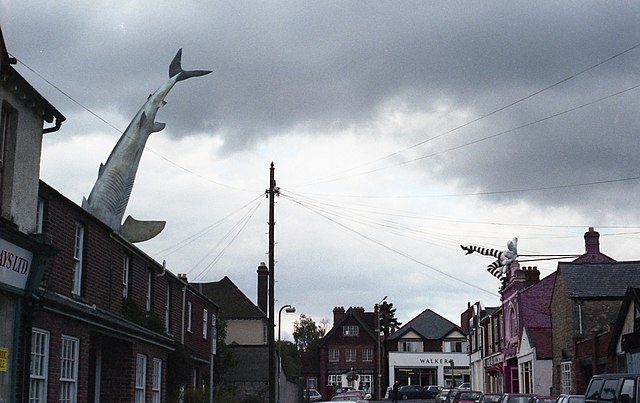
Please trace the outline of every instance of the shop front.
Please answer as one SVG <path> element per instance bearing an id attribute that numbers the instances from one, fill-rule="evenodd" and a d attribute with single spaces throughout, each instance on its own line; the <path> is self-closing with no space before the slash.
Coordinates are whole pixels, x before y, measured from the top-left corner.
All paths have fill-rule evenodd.
<path id="1" fill-rule="evenodd" d="M 418 353 L 396 352 L 389 352 L 389 382 L 391 386 L 397 380 L 403 385 L 411 384 L 420 386 L 435 385 L 446 387 L 459 386 L 460 384 L 470 382 L 469 357 L 464 353 L 452 353 L 432 352 Z"/>

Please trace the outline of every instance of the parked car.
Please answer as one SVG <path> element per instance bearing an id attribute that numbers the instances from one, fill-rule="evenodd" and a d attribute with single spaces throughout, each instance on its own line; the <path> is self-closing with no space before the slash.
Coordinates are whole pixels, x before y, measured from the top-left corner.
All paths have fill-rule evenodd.
<path id="1" fill-rule="evenodd" d="M 536 396 L 532 398 L 531 397 L 530 403 L 556 403 L 558 397 L 556 396 Z"/>
<path id="2" fill-rule="evenodd" d="M 444 389 L 441 389 L 439 394 L 436 397 L 436 401 L 440 403 L 442 403 L 445 401 L 446 401 L 448 395 L 451 390 L 452 389 L 446 388 L 442 388 Z"/>
<path id="3" fill-rule="evenodd" d="M 471 388 L 471 384 L 467 382 L 464 383 L 462 383 L 459 387 L 458 385 L 458 389 L 466 389 L 470 390 Z"/>
<path id="4" fill-rule="evenodd" d="M 366 394 L 361 391 L 353 390 L 355 391 L 350 391 L 339 394 L 334 396 L 330 401 L 331 402 L 341 401 L 345 401 L 361 403 L 370 403 L 368 402 L 371 398 L 371 394 Z M 326 403 L 324 402 L 317 402 L 320 403 Z"/>
<path id="5" fill-rule="evenodd" d="M 502 395 L 503 394 L 498 394 L 488 393 L 482 395 L 479 401 L 479 403 L 496 403 L 501 399 Z"/>
<path id="6" fill-rule="evenodd" d="M 305 401 L 313 402 L 318 402 L 322 400 L 322 397 L 320 393 L 315 389 L 305 389 L 304 392 L 304 397 Z"/>
<path id="7" fill-rule="evenodd" d="M 604 374 L 594 375 L 590 381 L 585 394 L 585 403 L 637 403 L 638 396 L 636 395 L 637 385 L 640 378 L 640 374 Z"/>
<path id="8" fill-rule="evenodd" d="M 399 388 L 398 393 L 400 395 L 397 397 L 404 400 L 409 399 L 433 399 L 433 394 L 429 391 L 422 387 L 418 385 L 406 385 Z"/>
<path id="9" fill-rule="evenodd" d="M 556 403 L 585 403 L 585 396 L 583 395 L 578 395 L 562 394 L 557 397 Z"/>
<path id="10" fill-rule="evenodd" d="M 454 403 L 477 403 L 480 399 L 482 395 L 482 391 L 462 390 L 458 390 L 454 395 L 452 401 Z"/>
<path id="11" fill-rule="evenodd" d="M 523 394 L 511 393 L 507 393 L 502 395 L 501 400 L 500 398 L 499 403 L 530 403 L 528 402 L 537 395 L 533 394 Z"/>
<path id="12" fill-rule="evenodd" d="M 353 391 L 357 390 L 353 387 L 347 386 L 340 386 L 335 388 L 334 389 L 333 394 L 334 396 L 347 392 Z"/>
<path id="13" fill-rule="evenodd" d="M 433 393 L 433 398 L 435 398 L 440 392 L 443 388 L 442 386 L 434 385 L 427 385 L 429 386 L 424 386 L 424 390 L 425 389 Z"/>

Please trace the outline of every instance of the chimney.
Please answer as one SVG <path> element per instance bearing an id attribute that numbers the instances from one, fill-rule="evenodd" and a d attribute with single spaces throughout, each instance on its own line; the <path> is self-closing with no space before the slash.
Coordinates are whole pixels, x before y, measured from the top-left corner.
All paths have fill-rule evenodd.
<path id="1" fill-rule="evenodd" d="M 178 276 L 179 279 L 185 282 L 188 282 L 187 278 L 187 274 L 185 273 L 179 273 Z"/>
<path id="2" fill-rule="evenodd" d="M 529 267 L 525 267 L 523 271 L 524 271 L 526 283 L 526 287 L 529 287 L 539 282 L 540 280 L 540 273 L 537 267 L 538 266 L 527 266 Z"/>
<path id="3" fill-rule="evenodd" d="M 268 284 L 269 270 L 267 267 L 265 262 L 261 262 L 257 270 L 258 275 L 257 288 L 257 292 L 258 308 L 262 310 L 266 315 L 267 311 L 268 289 Z"/>
<path id="4" fill-rule="evenodd" d="M 333 318 L 334 316 L 333 324 L 334 326 L 342 320 L 344 316 L 345 312 L 345 311 L 344 307 L 335 307 L 333 310 Z"/>
<path id="5" fill-rule="evenodd" d="M 584 234 L 585 244 L 585 249 L 586 253 L 594 255 L 596 254 L 600 254 L 599 247 L 599 234 L 596 230 L 595 232 L 593 227 L 589 227 L 589 231 Z"/>

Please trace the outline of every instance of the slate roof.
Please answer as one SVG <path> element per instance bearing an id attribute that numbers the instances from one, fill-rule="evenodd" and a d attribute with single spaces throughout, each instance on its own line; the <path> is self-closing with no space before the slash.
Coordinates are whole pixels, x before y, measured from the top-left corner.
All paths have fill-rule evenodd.
<path id="1" fill-rule="evenodd" d="M 350 307 L 344 314 L 342 318 L 336 323 L 333 326 L 321 340 L 320 343 L 320 347 L 326 344 L 332 339 L 336 332 L 341 331 L 343 323 L 348 319 L 352 317 L 355 318 L 358 323 L 366 333 L 370 336 L 372 340 L 376 340 L 375 329 L 375 312 L 364 312 L 356 308 Z"/>
<path id="2" fill-rule="evenodd" d="M 552 333 L 552 328 L 531 328 L 525 327 L 531 346 L 536 348 L 536 359 L 551 359 L 553 356 Z"/>
<path id="3" fill-rule="evenodd" d="M 429 309 L 428 308 L 388 337 L 389 340 L 397 340 L 401 338 L 410 331 L 412 330 L 420 335 L 424 340 L 442 340 L 453 331 L 456 330 L 464 334 L 466 333 L 458 326 L 436 313 Z"/>
<path id="4" fill-rule="evenodd" d="M 623 300 L 620 310 L 619 310 L 617 319 L 611 333 L 611 337 L 609 349 L 610 353 L 615 354 L 618 342 L 623 330 L 623 326 L 625 325 L 625 320 L 629 310 L 633 304 L 636 310 L 638 310 L 640 306 L 640 288 L 634 287 L 628 287 Z"/>
<path id="5" fill-rule="evenodd" d="M 558 273 L 563 278 L 567 293 L 570 298 L 577 298 L 622 299 L 625 295 L 626 291 L 629 286 L 636 287 L 640 287 L 640 261 L 628 261 L 626 262 L 604 263 L 591 264 L 562 262 L 558 263 Z"/>
<path id="6" fill-rule="evenodd" d="M 256 306 L 226 275 L 224 278 L 217 282 L 203 283 L 189 283 L 194 287 L 199 290 L 210 299 L 216 303 L 220 308 L 224 317 L 228 319 L 266 319 L 266 313 Z"/>
<path id="7" fill-rule="evenodd" d="M 538 328 L 551 327 L 550 309 L 550 305 L 557 272 L 555 272 L 521 292 L 519 296 L 520 303 L 519 304 L 520 314 L 524 323 L 531 328 Z"/>

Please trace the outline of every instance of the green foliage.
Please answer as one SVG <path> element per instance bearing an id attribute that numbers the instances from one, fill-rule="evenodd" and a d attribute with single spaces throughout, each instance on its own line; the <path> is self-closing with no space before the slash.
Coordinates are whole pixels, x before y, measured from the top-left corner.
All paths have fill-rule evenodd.
<path id="1" fill-rule="evenodd" d="M 300 355 L 298 351 L 297 346 L 293 343 L 289 341 L 279 341 L 278 348 L 280 352 L 282 362 L 282 366 L 287 378 L 295 378 L 301 375 L 301 366 Z"/>
<path id="2" fill-rule="evenodd" d="M 214 377 L 214 381 L 215 385 L 220 385 L 224 383 L 225 376 L 230 369 L 237 365 L 237 361 L 235 361 L 232 352 L 225 343 L 225 341 L 227 334 L 228 323 L 225 317 L 219 314 L 216 318 L 216 350 L 217 350 L 214 363 L 215 370 Z"/>
<path id="3" fill-rule="evenodd" d="M 188 384 L 190 373 L 190 369 L 192 364 L 191 359 L 191 355 L 188 349 L 182 344 L 177 344 L 175 350 L 169 353 L 168 367 L 167 372 L 167 388 L 169 396 L 175 397 L 179 395 L 180 388 Z"/>
<path id="4" fill-rule="evenodd" d="M 310 351 L 316 349 L 318 346 L 323 334 L 322 328 L 316 324 L 312 318 L 301 314 L 299 320 L 294 321 L 294 330 L 293 335 L 295 343 L 299 351 L 304 352 Z"/>
<path id="5" fill-rule="evenodd" d="M 123 299 L 122 312 L 124 318 L 132 322 L 147 328 L 157 333 L 164 333 L 164 326 L 160 318 L 154 314 L 142 309 L 132 298 L 128 297 Z"/>
<path id="6" fill-rule="evenodd" d="M 385 301 L 379 305 L 380 327 L 385 337 L 389 336 L 388 335 L 401 327 L 402 323 L 398 322 L 397 318 L 395 316 L 396 308 L 393 308 L 393 303 L 388 303 Z"/>

